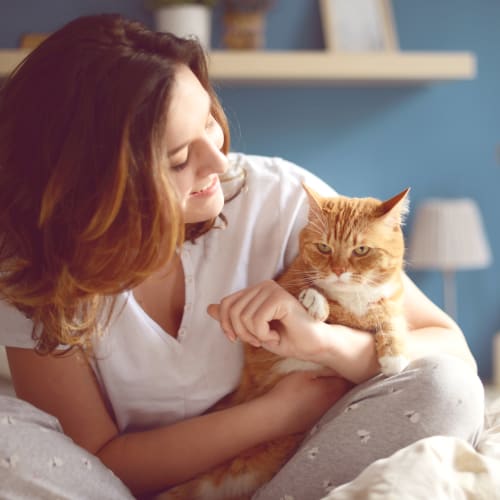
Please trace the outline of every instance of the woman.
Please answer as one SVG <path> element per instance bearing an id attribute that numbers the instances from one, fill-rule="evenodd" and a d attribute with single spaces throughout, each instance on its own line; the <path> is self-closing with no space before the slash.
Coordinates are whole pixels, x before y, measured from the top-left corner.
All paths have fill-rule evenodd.
<path id="1" fill-rule="evenodd" d="M 419 438 L 444 432 L 473 441 L 482 420 L 482 395 L 471 354 L 457 325 L 406 280 L 406 297 L 413 363 L 401 376 L 380 378 L 371 334 L 333 325 L 324 325 L 307 318 L 301 305 L 272 280 L 294 257 L 307 206 L 300 182 L 305 180 L 324 193 L 333 191 L 307 172 L 280 159 L 228 155 L 229 136 L 223 112 L 208 80 L 203 54 L 196 42 L 149 31 L 114 14 L 79 18 L 57 32 L 34 51 L 8 81 L 0 97 L 0 340 L 6 347 L 18 400 L 3 398 L 3 420 L 20 432 L 0 432 L 8 493 L 55 494 L 65 497 L 126 498 L 161 492 L 257 444 L 312 427 L 322 415 L 321 440 L 330 443 L 329 458 L 311 469 L 306 447 L 259 494 L 259 498 L 278 498 L 290 493 L 299 498 L 320 498 L 326 489 L 351 479 L 367 464 Z M 250 402 L 215 413 L 203 413 L 236 387 L 242 364 L 241 343 L 228 342 L 221 330 L 229 337 L 260 344 L 285 355 L 317 359 L 338 375 L 320 378 L 308 373 L 290 374 L 270 392 Z M 422 413 L 426 420 L 391 437 L 404 409 Z M 379 431 L 369 447 L 351 429 L 359 429 L 368 416 Z M 279 340 L 263 326 L 275 319 L 282 320 Z M 353 401 L 368 401 L 366 408 L 346 418 Z M 466 393 L 469 399 L 458 408 L 454 402 Z M 300 343 L 305 330 L 311 340 L 307 347 Z M 326 487 L 318 473 L 329 475 Z"/>

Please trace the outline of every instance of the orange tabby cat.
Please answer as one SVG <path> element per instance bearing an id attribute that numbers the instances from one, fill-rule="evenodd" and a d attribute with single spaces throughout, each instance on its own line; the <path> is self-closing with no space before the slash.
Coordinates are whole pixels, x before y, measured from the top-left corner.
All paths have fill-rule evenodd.
<path id="1" fill-rule="evenodd" d="M 297 297 L 312 316 L 318 320 L 345 325 L 374 333 L 377 354 L 383 373 L 388 375 L 399 372 L 408 364 L 404 354 L 404 340 L 407 329 L 404 318 L 402 299 L 402 276 L 404 245 L 401 225 L 408 206 L 407 197 L 408 189 L 384 202 L 371 198 L 321 197 L 310 188 L 304 185 L 310 204 L 308 223 L 301 232 L 299 255 L 278 281 L 284 288 Z M 297 434 L 254 447 L 232 460 L 194 479 L 172 489 L 156 498 L 166 500 L 247 500 L 263 484 L 271 479 L 295 451 L 305 435 Z M 221 409 L 247 401 L 265 393 L 286 374 L 298 370 L 313 370 L 323 368 L 313 363 L 279 357 L 261 348 L 257 348 L 245 344 L 245 363 L 239 387 L 211 410 Z"/>
<path id="2" fill-rule="evenodd" d="M 383 374 L 390 375 L 400 372 L 408 363 L 404 350 L 404 346 L 407 329 L 403 308 L 403 261 L 405 246 L 401 226 L 408 209 L 407 189 L 385 202 L 372 198 L 350 198 L 344 197 L 322 198 L 305 186 L 310 205 L 309 222 L 300 234 L 300 251 L 298 257 L 282 277 L 286 284 L 285 288 L 297 297 L 312 316 L 319 320 L 344 325 L 374 333 L 377 355 Z"/>

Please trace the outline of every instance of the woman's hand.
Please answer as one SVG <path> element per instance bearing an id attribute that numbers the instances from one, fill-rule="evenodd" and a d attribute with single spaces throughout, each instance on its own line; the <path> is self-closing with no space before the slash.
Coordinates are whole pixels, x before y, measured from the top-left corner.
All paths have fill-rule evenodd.
<path id="1" fill-rule="evenodd" d="M 320 349 L 321 337 L 321 331 L 317 327 L 320 323 L 312 318 L 298 300 L 274 281 L 268 280 L 234 293 L 222 299 L 221 304 L 213 304 L 208 307 L 208 312 L 212 317 L 220 322 L 222 330 L 229 339 L 234 341 L 238 338 L 256 347 L 264 347 L 282 356 L 303 359 L 310 359 L 314 352 Z"/>
<path id="2" fill-rule="evenodd" d="M 234 293 L 221 300 L 220 304 L 213 304 L 208 307 L 208 313 L 215 319 L 219 321 L 226 336 L 231 340 L 240 339 L 255 346 L 261 346 L 280 356 L 314 362 L 330 369 L 335 373 L 355 383 L 364 381 L 378 373 L 380 369 L 375 352 L 374 338 L 371 333 L 357 330 L 341 325 L 329 324 L 313 319 L 299 301 L 274 281 L 268 280 Z"/>

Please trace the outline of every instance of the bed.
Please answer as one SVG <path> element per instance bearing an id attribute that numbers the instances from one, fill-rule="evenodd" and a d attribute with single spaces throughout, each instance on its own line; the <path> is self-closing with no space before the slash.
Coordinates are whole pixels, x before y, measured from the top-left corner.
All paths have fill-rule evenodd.
<path id="1" fill-rule="evenodd" d="M 365 469 L 356 479 L 331 491 L 323 500 L 450 500 L 458 499 L 483 500 L 500 499 L 500 396 L 487 402 L 485 418 L 485 428 L 475 449 L 465 441 L 453 437 L 438 436 L 422 439 L 384 459 L 378 460 Z"/>
<path id="2" fill-rule="evenodd" d="M 422 439 L 384 459 L 378 460 L 365 469 L 356 479 L 331 491 L 323 500 L 456 500 L 460 499 L 477 500 L 500 500 L 500 388 L 488 392 L 484 429 L 475 449 L 466 442 L 456 438 L 441 436 L 436 436 Z M 0 347 L 0 383 L 3 379 L 4 385 L 0 384 L 0 394 L 13 394 L 5 357 Z"/>

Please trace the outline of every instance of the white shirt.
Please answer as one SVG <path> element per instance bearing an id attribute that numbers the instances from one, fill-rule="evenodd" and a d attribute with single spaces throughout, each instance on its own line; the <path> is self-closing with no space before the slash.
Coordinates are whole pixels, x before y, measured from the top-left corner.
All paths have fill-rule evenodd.
<path id="1" fill-rule="evenodd" d="M 177 338 L 170 335 L 148 316 L 134 299 L 132 292 L 125 292 L 118 297 L 113 317 L 106 332 L 94 341 L 95 359 L 92 364 L 102 389 L 121 431 L 144 429 L 172 423 L 202 413 L 237 386 L 242 367 L 243 355 L 241 344 L 228 341 L 222 333 L 218 323 L 206 314 L 207 306 L 240 289 L 274 277 L 289 264 L 298 252 L 298 234 L 307 218 L 307 200 L 300 182 L 305 181 L 322 194 L 333 195 L 334 191 L 308 172 L 282 159 L 231 154 L 230 162 L 244 167 L 247 172 L 247 187 L 222 210 L 228 221 L 226 229 L 213 229 L 193 243 L 185 243 L 180 252 L 185 278 L 185 307 Z M 34 343 L 31 337 L 32 322 L 15 309 L 0 301 L 0 345 L 33 348 Z"/>

